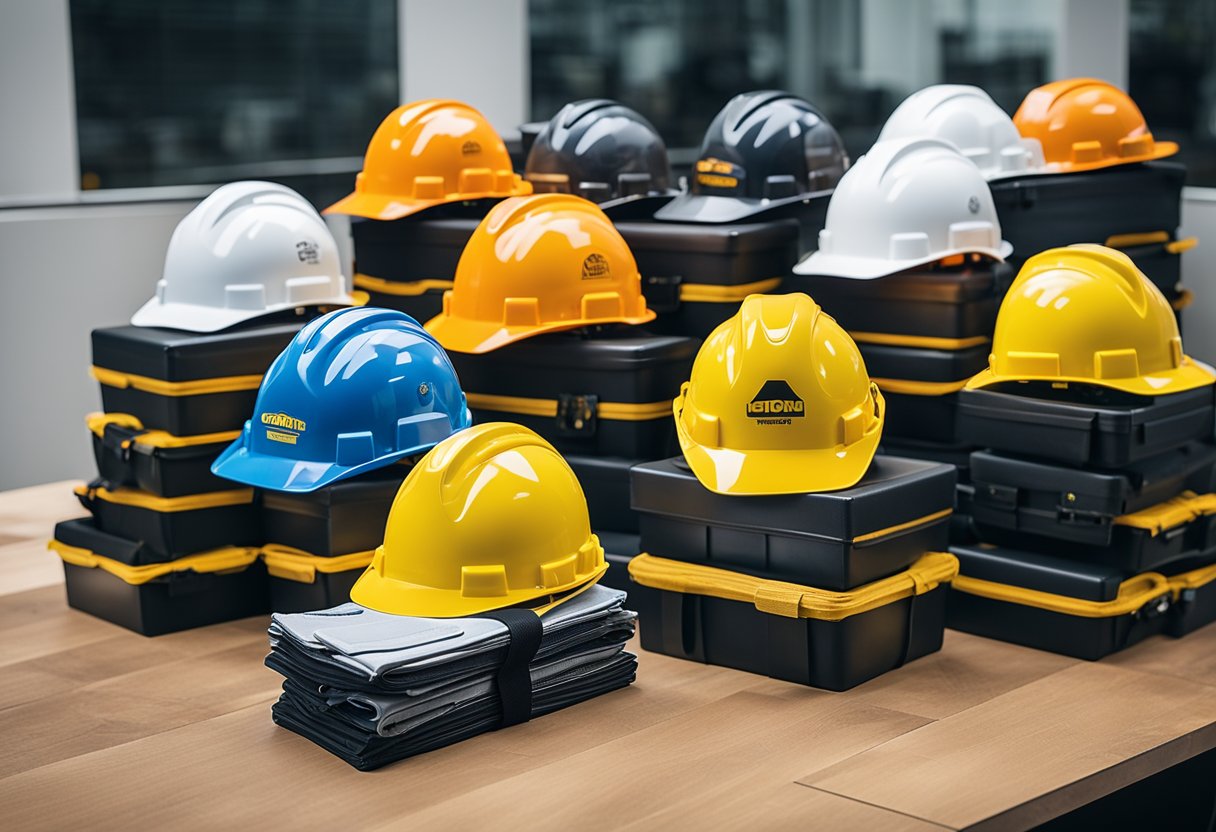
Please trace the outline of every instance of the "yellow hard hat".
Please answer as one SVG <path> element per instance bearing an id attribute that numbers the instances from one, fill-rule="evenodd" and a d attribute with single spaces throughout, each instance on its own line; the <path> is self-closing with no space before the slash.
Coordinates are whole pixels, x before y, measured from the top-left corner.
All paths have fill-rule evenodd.
<path id="1" fill-rule="evenodd" d="M 381 220 L 396 220 L 432 206 L 451 202 L 529 194 L 532 186 L 515 173 L 504 142 L 482 114 L 467 104 L 451 100 L 427 99 L 400 106 L 386 117 L 369 141 L 362 172 L 357 173 L 355 191 L 323 212 L 346 214 Z"/>
<path id="2" fill-rule="evenodd" d="M 462 617 L 505 607 L 548 602 L 537 611 L 551 607 L 556 596 L 566 597 L 597 582 L 607 569 L 603 549 L 590 529 L 586 500 L 576 477 L 562 456 L 547 442 L 529 429 L 510 423 L 488 423 L 458 432 L 435 446 L 408 474 L 390 508 L 383 544 L 351 591 L 351 601 L 384 613 L 439 618 Z"/>
<path id="3" fill-rule="evenodd" d="M 885 414 L 884 398 L 869 378 L 861 355 L 851 337 L 806 294 L 747 296 L 736 315 L 719 326 L 704 343 L 673 407 L 679 440 L 685 459 L 698 479 L 708 490 L 724 494 L 783 494 L 842 489 L 856 484 L 866 472 L 879 443 Z"/>
<path id="4" fill-rule="evenodd" d="M 1211 370 L 1184 355 L 1178 327 L 1170 304 L 1124 252 L 1098 245 L 1082 244 L 1046 250 L 1026 260 L 999 309 L 989 366 L 966 385 L 974 389 L 1011 381 L 1072 382 L 1097 385 L 1139 395 L 1153 395 L 1179 392 L 1216 383 Z"/>
<path id="5" fill-rule="evenodd" d="M 459 260 L 452 289 L 444 293 L 442 313 L 426 323 L 426 327 L 447 350 L 465 353 L 484 353 L 525 338 L 544 333 L 606 323 L 640 324 L 652 320 L 656 314 L 646 306 L 637 265 L 629 248 L 612 223 L 596 205 L 584 199 L 566 194 L 547 194 L 505 200 L 494 208 L 474 231 Z"/>
<path id="6" fill-rule="evenodd" d="M 1084 171 L 1163 158 L 1178 153 L 1178 144 L 1165 141 L 1155 141 L 1139 108 L 1127 94 L 1111 84 L 1096 79 L 1077 78 L 1048 83 L 1029 92 L 1013 117 L 1013 121 L 1022 137 L 1040 142 L 1047 168 L 1063 172 Z"/>

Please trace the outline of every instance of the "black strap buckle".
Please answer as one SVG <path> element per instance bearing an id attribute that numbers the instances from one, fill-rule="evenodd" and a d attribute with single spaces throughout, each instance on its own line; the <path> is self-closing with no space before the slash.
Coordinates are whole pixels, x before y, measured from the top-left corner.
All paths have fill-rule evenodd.
<path id="1" fill-rule="evenodd" d="M 597 428 L 598 396 L 594 394 L 559 394 L 556 419 L 558 430 L 566 434 L 594 435 Z"/>
<path id="2" fill-rule="evenodd" d="M 668 313 L 676 311 L 680 305 L 680 287 L 683 280 L 682 275 L 669 275 L 667 276 L 644 276 L 642 288 L 648 307 L 658 313 Z"/>

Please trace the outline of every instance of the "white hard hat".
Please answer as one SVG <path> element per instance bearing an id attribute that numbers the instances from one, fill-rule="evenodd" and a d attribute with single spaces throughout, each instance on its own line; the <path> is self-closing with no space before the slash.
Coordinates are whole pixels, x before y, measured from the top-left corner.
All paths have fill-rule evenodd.
<path id="1" fill-rule="evenodd" d="M 1011 245 L 1001 239 L 999 222 L 989 187 L 979 169 L 947 141 L 927 137 L 878 142 L 842 178 L 829 202 L 824 230 L 819 231 L 819 249 L 793 267 L 796 274 L 837 276 L 859 279 L 878 278 L 961 254 L 976 253 L 1001 261 L 1013 251 Z"/>
<path id="2" fill-rule="evenodd" d="M 335 240 L 317 211 L 293 189 L 269 182 L 245 181 L 221 186 L 193 209 L 176 227 L 168 247 L 163 274 L 154 295 L 131 319 L 132 325 L 210 332 L 271 313 L 305 306 L 353 304 Z"/>
<path id="3" fill-rule="evenodd" d="M 1042 147 L 1038 140 L 1022 137 L 1008 114 L 997 105 L 986 92 L 973 85 L 934 85 L 913 93 L 898 106 L 883 126 L 878 141 L 923 136 L 944 139 L 954 144 L 967 158 L 971 159 L 988 180 L 1052 172 L 1045 167 Z"/>

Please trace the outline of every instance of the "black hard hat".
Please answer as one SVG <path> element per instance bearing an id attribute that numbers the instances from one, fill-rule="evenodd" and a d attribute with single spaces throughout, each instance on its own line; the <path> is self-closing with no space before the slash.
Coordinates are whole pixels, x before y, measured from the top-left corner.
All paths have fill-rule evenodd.
<path id="1" fill-rule="evenodd" d="M 701 222 L 732 222 L 833 189 L 850 163 L 839 134 L 816 107 L 789 93 L 778 91 L 758 91 L 737 95 L 719 112 L 707 130 L 698 159 L 692 173 L 689 191 L 656 212 L 656 219 Z"/>
<path id="2" fill-rule="evenodd" d="M 617 102 L 604 99 L 589 99 L 566 104 L 547 124 L 535 139 L 527 156 L 524 176 L 538 193 L 554 192 L 571 193 L 595 202 L 607 210 L 619 203 L 647 198 L 668 200 L 677 193 L 671 186 L 671 173 L 665 144 L 649 121 L 633 110 Z"/>

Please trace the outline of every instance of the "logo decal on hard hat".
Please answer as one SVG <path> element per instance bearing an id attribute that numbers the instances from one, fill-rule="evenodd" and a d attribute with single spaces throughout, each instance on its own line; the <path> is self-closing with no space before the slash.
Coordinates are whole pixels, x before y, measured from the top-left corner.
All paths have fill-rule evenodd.
<path id="1" fill-rule="evenodd" d="M 754 397 L 746 406 L 747 416 L 756 419 L 758 425 L 790 425 L 792 418 L 801 418 L 805 416 L 805 404 L 803 399 L 795 393 L 786 380 L 770 380 L 765 383 Z"/>
<path id="2" fill-rule="evenodd" d="M 296 251 L 299 262 L 314 265 L 319 264 L 319 246 L 317 242 L 312 240 L 305 240 L 296 243 Z"/>
<path id="3" fill-rule="evenodd" d="M 483 151 L 479 142 L 473 140 L 469 140 L 464 142 L 461 148 L 462 155 L 467 155 L 478 154 Z"/>
<path id="4" fill-rule="evenodd" d="M 968 208 L 971 214 L 977 214 L 980 209 L 980 202 L 977 196 L 972 195 L 968 202 Z"/>
<path id="5" fill-rule="evenodd" d="M 267 440 L 288 444 L 295 445 L 301 433 L 305 432 L 306 426 L 304 421 L 291 416 L 283 412 L 277 413 L 262 413 L 261 422 L 267 426 L 266 434 Z"/>
<path id="6" fill-rule="evenodd" d="M 581 275 L 582 279 L 594 279 L 608 277 L 610 274 L 610 269 L 608 261 L 603 255 L 596 253 L 592 253 L 586 257 L 582 264 Z"/>
<path id="7" fill-rule="evenodd" d="M 743 169 L 737 165 L 711 157 L 697 161 L 695 168 L 697 173 L 697 182 L 702 185 L 713 188 L 733 189 L 738 187 L 744 175 Z"/>

